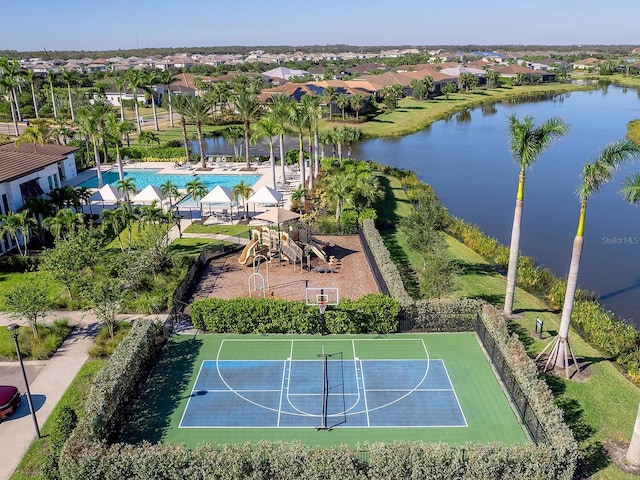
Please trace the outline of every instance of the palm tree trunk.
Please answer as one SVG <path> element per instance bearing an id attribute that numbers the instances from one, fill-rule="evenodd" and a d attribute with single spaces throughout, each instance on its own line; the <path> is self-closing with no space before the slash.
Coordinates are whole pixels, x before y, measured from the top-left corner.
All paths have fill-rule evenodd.
<path id="1" fill-rule="evenodd" d="M 523 209 L 523 197 L 525 177 L 525 169 L 520 170 L 517 196 L 512 229 L 507 276 L 507 284 L 505 297 L 504 314 L 511 315 L 513 310 L 514 296 L 516 286 L 517 274 L 517 268 L 519 253 L 519 248 L 521 225 Z"/>
<path id="2" fill-rule="evenodd" d="M 276 181 L 275 166 L 275 162 L 273 144 L 272 139 L 270 139 L 270 144 L 269 142 L 270 150 L 270 154 L 269 158 L 271 170 L 271 179 L 272 187 L 275 191 L 276 187 Z"/>
<path id="3" fill-rule="evenodd" d="M 98 139 L 94 137 L 92 140 L 94 153 L 94 158 L 96 165 L 97 174 L 98 180 L 98 188 L 102 188 L 103 186 L 103 181 L 101 168 L 100 157 L 98 149 Z"/>
<path id="4" fill-rule="evenodd" d="M 35 91 L 34 84 L 32 83 L 31 82 L 31 87 L 32 97 L 36 118 L 40 119 L 39 112 Z"/>
<path id="5" fill-rule="evenodd" d="M 124 174 L 122 161 L 120 153 L 120 151 L 117 141 L 116 144 L 116 160 L 118 168 L 119 178 L 120 182 L 124 181 Z"/>
<path id="6" fill-rule="evenodd" d="M 13 99 L 14 99 L 17 117 L 20 119 L 22 119 L 19 103 L 16 90 L 14 89 L 16 88 L 12 88 Z"/>
<path id="7" fill-rule="evenodd" d="M 12 118 L 14 125 L 15 131 L 15 135 L 18 136 L 20 135 L 17 119 L 17 117 L 13 100 L 10 96 L 9 101 L 11 109 L 12 117 Z"/>
<path id="8" fill-rule="evenodd" d="M 313 174 L 314 166 L 312 141 L 311 132 L 309 132 L 308 140 L 309 152 L 310 167 L 309 170 L 309 190 L 313 189 L 313 182 L 314 178 Z"/>
<path id="9" fill-rule="evenodd" d="M 636 466 L 640 464 L 640 406 L 639 406 L 634 426 L 633 433 L 626 455 L 626 460 L 632 465 Z"/>
<path id="10" fill-rule="evenodd" d="M 52 102 L 54 117 L 56 120 L 58 117 L 57 108 L 56 103 L 54 89 L 53 83 L 52 82 L 50 78 L 50 85 Z"/>
<path id="11" fill-rule="evenodd" d="M 567 355 L 566 346 L 574 300 L 577 287 L 577 283 L 579 268 L 584 241 L 584 237 L 579 234 L 574 238 L 571 261 L 567 282 L 567 285 L 558 337 L 558 349 L 554 362 L 557 367 L 562 368 L 567 368 L 566 361 Z"/>
<path id="12" fill-rule="evenodd" d="M 185 148 L 186 160 L 184 161 L 188 162 L 190 157 L 189 147 L 187 134 L 186 125 L 186 121 L 184 115 L 182 115 L 180 119 L 181 127 L 182 127 L 183 139 Z"/>
<path id="13" fill-rule="evenodd" d="M 251 163 L 249 146 L 250 138 L 250 125 L 248 121 L 244 121 L 244 130 L 245 150 L 246 168 L 249 169 L 251 168 Z"/>
<path id="14" fill-rule="evenodd" d="M 121 123 L 124 123 L 125 121 L 125 114 L 123 102 L 122 98 L 122 94 L 119 90 L 118 94 L 119 98 L 120 110 L 120 115 Z"/>
<path id="15" fill-rule="evenodd" d="M 200 153 L 201 166 L 203 169 L 206 168 L 206 162 L 204 154 L 204 145 L 201 126 L 201 122 L 197 120 L 196 124 Z"/>
<path id="16" fill-rule="evenodd" d="M 152 107 L 154 119 L 155 129 L 155 131 L 160 131 L 158 121 L 156 107 L 155 99 L 152 94 L 152 99 L 151 97 L 152 103 Z"/>
<path id="17" fill-rule="evenodd" d="M 285 163 L 284 144 L 284 135 L 282 132 L 279 136 L 279 145 L 281 164 L 281 168 L 282 182 L 285 183 L 286 181 Z"/>
<path id="18" fill-rule="evenodd" d="M 301 183 L 303 187 L 306 187 L 306 177 L 304 156 L 303 143 L 303 135 L 301 131 L 299 134 L 299 159 L 301 179 Z"/>
<path id="19" fill-rule="evenodd" d="M 314 131 L 314 163 L 315 161 L 314 170 L 314 176 L 318 177 L 319 171 L 319 160 L 318 156 L 319 144 L 319 135 L 317 127 Z"/>
<path id="20" fill-rule="evenodd" d="M 174 128 L 173 110 L 172 105 L 172 96 L 170 88 L 168 85 L 169 110 L 170 128 Z"/>
<path id="21" fill-rule="evenodd" d="M 75 117 L 73 104 L 72 95 L 71 91 L 70 84 L 68 84 L 68 95 L 72 122 L 75 121 Z"/>
<path id="22" fill-rule="evenodd" d="M 136 119 L 137 131 L 139 135 L 141 132 L 141 127 L 139 113 L 139 108 L 137 100 L 137 95 L 134 95 L 134 103 Z"/>

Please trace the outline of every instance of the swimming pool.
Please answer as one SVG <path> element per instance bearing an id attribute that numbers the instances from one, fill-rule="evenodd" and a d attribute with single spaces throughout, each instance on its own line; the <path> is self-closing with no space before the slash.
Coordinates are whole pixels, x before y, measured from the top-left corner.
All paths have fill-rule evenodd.
<path id="1" fill-rule="evenodd" d="M 243 175 L 213 174 L 199 175 L 177 174 L 159 174 L 160 169 L 125 169 L 124 174 L 126 178 L 133 178 L 136 188 L 140 190 L 149 185 L 160 186 L 169 180 L 175 184 L 178 189 L 185 189 L 187 183 L 192 181 L 197 176 L 206 186 L 209 192 L 217 185 L 221 185 L 231 189 L 243 180 L 246 184 L 253 186 L 262 175 Z M 114 184 L 120 179 L 117 170 L 110 170 L 102 174 L 104 184 Z M 97 176 L 96 176 L 77 185 L 81 187 L 94 188 L 98 188 L 98 183 Z"/>

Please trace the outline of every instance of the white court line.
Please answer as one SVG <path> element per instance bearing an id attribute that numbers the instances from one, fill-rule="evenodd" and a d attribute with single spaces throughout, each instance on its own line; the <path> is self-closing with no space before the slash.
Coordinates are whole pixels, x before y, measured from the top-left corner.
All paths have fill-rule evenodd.
<path id="1" fill-rule="evenodd" d="M 276 427 L 280 428 L 280 422 L 282 410 L 282 404 L 284 392 L 287 367 L 287 361 L 286 359 L 283 363 L 283 371 L 281 384 L 279 402 L 277 418 Z"/>
<path id="2" fill-rule="evenodd" d="M 195 391 L 195 387 L 197 384 L 205 361 L 202 361 L 192 389 L 191 393 L 187 402 L 187 404 L 184 410 L 179 423 L 178 428 L 185 428 L 181 426 L 189 406 L 191 400 L 194 396 Z"/>
<path id="3" fill-rule="evenodd" d="M 367 397 L 367 391 L 365 383 L 364 372 L 363 368 L 362 367 L 362 361 L 360 361 L 360 368 L 362 385 L 365 411 L 366 416 L 367 420 L 367 427 L 370 427 L 370 420 L 368 404 Z"/>
<path id="4" fill-rule="evenodd" d="M 467 423 L 465 414 L 460 403 L 456 392 L 447 370 L 446 365 L 444 361 L 442 361 L 442 364 L 448 379 L 449 383 L 451 386 L 451 391 L 453 391 L 454 396 L 458 405 L 458 407 L 462 415 L 464 421 L 465 427 L 468 427 L 468 423 Z"/>

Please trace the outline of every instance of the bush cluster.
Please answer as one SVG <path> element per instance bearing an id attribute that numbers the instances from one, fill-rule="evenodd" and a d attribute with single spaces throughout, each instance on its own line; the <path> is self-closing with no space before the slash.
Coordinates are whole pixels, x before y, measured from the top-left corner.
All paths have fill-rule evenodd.
<path id="1" fill-rule="evenodd" d="M 118 433 L 125 419 L 128 408 L 137 396 L 139 387 L 146 379 L 157 353 L 157 341 L 160 331 L 157 322 L 137 319 L 126 338 L 115 349 L 110 359 L 97 376 L 87 399 L 86 410 L 86 415 L 80 422 L 73 435 L 83 436 L 85 440 L 102 441 L 112 441 Z"/>
<path id="2" fill-rule="evenodd" d="M 228 300 L 212 298 L 193 302 L 190 307 L 191 320 L 197 329 L 218 333 L 257 334 L 274 333 L 307 334 L 322 333 L 322 319 L 317 307 L 298 302 L 291 302 L 279 299 L 266 299 L 260 300 L 245 298 L 239 298 Z M 339 305 L 327 309 L 324 316 L 326 327 L 326 333 L 389 333 L 396 332 L 400 307 L 398 302 L 386 296 L 377 294 L 368 294 L 355 301 L 342 299 Z"/>

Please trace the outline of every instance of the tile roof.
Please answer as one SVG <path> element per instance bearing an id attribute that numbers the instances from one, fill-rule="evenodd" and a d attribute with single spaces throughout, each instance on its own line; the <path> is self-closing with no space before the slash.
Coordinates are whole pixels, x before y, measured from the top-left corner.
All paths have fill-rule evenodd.
<path id="1" fill-rule="evenodd" d="M 35 154 L 33 144 L 24 144 L 17 148 L 13 142 L 8 144 L 0 145 L 0 182 L 10 181 L 40 170 L 57 162 L 65 160 L 68 154 L 77 150 L 77 147 L 71 147 L 55 145 L 39 145 Z"/>

